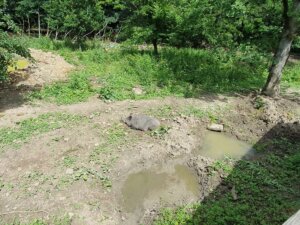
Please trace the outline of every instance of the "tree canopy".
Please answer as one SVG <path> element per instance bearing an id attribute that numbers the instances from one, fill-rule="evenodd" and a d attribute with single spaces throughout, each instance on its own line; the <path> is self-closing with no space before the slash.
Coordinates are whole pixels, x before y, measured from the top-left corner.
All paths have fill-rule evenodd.
<path id="1" fill-rule="evenodd" d="M 282 7 L 280 1 L 264 0 L 233 0 L 225 1 L 197 0 L 128 0 L 124 1 L 114 0 L 84 0 L 80 1 L 70 0 L 22 0 L 10 1 L 2 0 L 1 11 L 5 13 L 6 17 L 2 16 L 1 20 L 14 21 L 4 28 L 9 31 L 15 24 L 25 33 L 29 34 L 40 31 L 46 35 L 58 38 L 70 37 L 77 39 L 96 36 L 105 37 L 112 37 L 122 31 L 121 39 L 129 39 L 141 43 L 154 43 L 165 44 L 183 47 L 199 47 L 215 45 L 228 46 L 245 42 L 253 42 L 267 44 L 268 47 L 273 47 L 279 36 L 273 34 L 279 34 L 282 27 L 281 20 Z"/>
<path id="2" fill-rule="evenodd" d="M 285 26 L 282 14 L 288 15 L 293 14 L 293 7 L 297 1 L 285 0 L 278 1 L 268 0 L 223 0 L 219 1 L 205 0 L 94 0 L 18 0 L 14 1 L 0 0 L 0 29 L 5 32 L 19 32 L 37 36 L 45 35 L 52 38 L 59 39 L 69 38 L 75 41 L 80 42 L 87 38 L 98 38 L 122 41 L 127 40 L 139 44 L 153 44 L 155 53 L 158 54 L 158 45 L 166 45 L 180 47 L 211 48 L 216 47 L 232 48 L 241 45 L 256 45 L 262 50 L 275 52 Z M 300 16 L 296 14 L 290 16 L 295 18 Z M 298 35 L 297 31 L 292 35 Z"/>

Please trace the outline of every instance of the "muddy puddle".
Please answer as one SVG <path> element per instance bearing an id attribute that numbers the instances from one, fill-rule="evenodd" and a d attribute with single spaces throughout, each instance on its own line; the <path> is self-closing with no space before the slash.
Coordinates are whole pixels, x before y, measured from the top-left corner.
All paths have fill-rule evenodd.
<path id="1" fill-rule="evenodd" d="M 122 211 L 126 214 L 127 222 L 126 224 L 137 224 L 137 219 L 142 217 L 144 212 L 149 209 L 183 205 L 199 200 L 200 194 L 200 190 L 199 179 L 192 169 L 183 164 L 188 160 L 181 158 L 174 161 L 169 161 L 168 163 L 158 166 L 154 166 L 148 169 L 133 173 L 128 176 L 121 187 L 121 194 L 120 203 L 122 207 Z M 196 150 L 189 156 L 198 155 L 215 159 L 222 159 L 227 156 L 236 159 L 251 157 L 255 154 L 255 152 L 251 145 L 233 138 L 231 138 L 221 133 L 211 132 L 207 132 L 203 144 L 200 149 Z"/>
<path id="2" fill-rule="evenodd" d="M 123 210 L 127 213 L 132 213 L 143 210 L 158 204 L 177 204 L 184 199 L 188 201 L 196 199 L 199 194 L 199 186 L 197 177 L 189 167 L 177 164 L 168 168 L 161 166 L 148 169 L 129 175 L 122 188 L 122 200 Z"/>
<path id="3" fill-rule="evenodd" d="M 248 159 L 254 156 L 255 155 L 255 151 L 252 146 L 244 142 L 238 140 L 234 138 L 229 137 L 221 133 L 213 132 L 207 132 L 206 137 L 205 135 L 203 146 L 199 149 L 195 153 L 205 157 L 207 157 L 219 160 L 219 159 L 223 159 L 226 157 L 230 157 L 236 159 Z"/>

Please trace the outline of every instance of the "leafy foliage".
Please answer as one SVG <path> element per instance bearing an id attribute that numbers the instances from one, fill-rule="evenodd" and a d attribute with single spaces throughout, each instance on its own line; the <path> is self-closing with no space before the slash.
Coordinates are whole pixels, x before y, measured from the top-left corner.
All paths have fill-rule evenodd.
<path id="1" fill-rule="evenodd" d="M 7 74 L 8 66 L 9 65 L 13 63 L 12 58 L 13 60 L 13 54 L 17 54 L 26 57 L 30 57 L 29 51 L 26 49 L 22 43 L 15 39 L 10 38 L 7 33 L 3 32 L 0 29 L 0 83 L 3 81 L 7 78 Z"/>
<path id="2" fill-rule="evenodd" d="M 90 1 L 60 0 L 19 0 L 15 1 L 4 1 L 3 11 L 5 11 L 5 21 L 13 21 L 6 24 L 16 24 L 24 31 L 30 33 L 38 28 L 40 19 L 42 32 L 48 36 L 65 38 L 69 37 L 79 41 L 88 37 L 118 38 L 121 30 L 121 40 L 128 39 L 136 43 L 159 43 L 183 47 L 231 46 L 243 43 L 253 43 L 265 48 L 274 48 L 281 30 L 281 15 L 282 7 L 280 1 L 233 0 L 225 1 L 195 0 L 145 0 L 128 0 L 124 1 L 114 0 L 94 0 Z M 11 25 L 5 28 L 10 29 Z"/>
<path id="3" fill-rule="evenodd" d="M 195 49 L 185 48 L 179 49 L 168 47 L 161 49 L 160 57 L 156 57 L 149 51 L 140 51 L 133 47 L 117 45 L 111 47 L 107 44 L 94 41 L 85 42 L 85 50 L 79 50 L 68 42 L 50 40 L 45 38 L 28 40 L 29 45 L 36 48 L 55 51 L 63 56 L 72 63 L 80 66 L 78 71 L 74 71 L 70 76 L 68 82 L 60 82 L 47 86 L 40 91 L 31 94 L 31 98 L 46 99 L 61 104 L 69 104 L 87 100 L 90 96 L 97 95 L 103 100 L 147 99 L 155 97 L 173 96 L 190 97 L 198 97 L 204 92 L 212 93 L 217 92 L 229 93 L 238 91 L 245 92 L 258 89 L 262 86 L 267 75 L 267 68 L 271 57 L 264 53 L 259 52 L 257 48 L 246 46 L 242 46 L 235 50 L 228 50 L 223 48 L 209 49 Z M 292 86 L 299 87 L 297 76 L 298 66 L 290 63 L 284 75 L 284 83 L 287 87 Z M 132 90 L 135 87 L 140 87 L 143 91 L 143 95 L 135 95 Z"/>

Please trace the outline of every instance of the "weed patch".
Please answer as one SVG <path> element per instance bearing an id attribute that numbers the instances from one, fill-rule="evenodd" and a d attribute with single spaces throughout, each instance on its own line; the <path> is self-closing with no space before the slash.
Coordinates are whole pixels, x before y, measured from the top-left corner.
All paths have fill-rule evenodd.
<path id="1" fill-rule="evenodd" d="M 86 43 L 84 48 L 78 49 L 67 41 L 56 41 L 45 38 L 39 39 L 29 38 L 27 41 L 31 47 L 54 51 L 62 55 L 65 59 L 73 64 L 78 65 L 78 71 L 74 72 L 67 83 L 58 83 L 46 87 L 41 91 L 30 96 L 34 98 L 49 99 L 60 104 L 68 104 L 76 102 L 85 101 L 89 96 L 98 94 L 103 100 L 146 99 L 156 97 L 174 96 L 189 97 L 197 97 L 204 92 L 211 92 L 225 93 L 247 91 L 263 87 L 268 71 L 270 57 L 253 49 L 226 50 L 221 48 L 215 49 L 191 49 L 187 48 L 179 49 L 168 47 L 162 48 L 160 56 L 156 57 L 150 52 L 145 51 L 141 52 L 133 48 L 118 46 L 114 49 L 106 50 L 104 43 L 90 41 Z M 298 65 L 291 65 L 285 70 L 284 81 L 286 85 L 298 84 L 299 79 L 296 75 L 299 69 Z M 96 78 L 99 82 L 99 87 L 91 88 L 89 78 Z M 141 87 L 144 93 L 140 95 L 135 95 L 131 89 L 135 87 Z"/>
<path id="2" fill-rule="evenodd" d="M 104 43 L 93 41 L 89 41 L 79 48 L 69 41 L 56 41 L 45 38 L 37 39 L 33 38 L 25 39 L 31 47 L 57 52 L 69 62 L 78 66 L 78 70 L 72 73 L 67 83 L 57 83 L 46 87 L 42 90 L 34 93 L 29 97 L 50 100 L 60 104 L 68 104 L 85 101 L 92 95 L 96 95 L 105 100 L 146 99 L 157 97 L 175 96 L 182 97 L 199 97 L 203 92 L 214 93 L 223 93 L 242 92 L 259 89 L 263 86 L 267 76 L 271 57 L 252 48 L 233 50 L 219 48 L 215 49 L 195 49 L 185 48 L 179 49 L 168 47 L 162 48 L 159 57 L 155 57 L 150 51 L 139 51 L 134 48 L 123 47 L 119 45 L 112 49 L 107 50 Z M 283 79 L 284 86 L 294 86 L 299 87 L 300 83 L 298 73 L 300 67 L 299 64 L 289 64 L 284 72 Z M 97 78 L 98 84 L 96 88 L 91 87 L 89 78 Z M 132 90 L 135 87 L 141 87 L 144 92 L 140 95 L 134 94 Z"/>
<path id="3" fill-rule="evenodd" d="M 62 113 L 50 113 L 44 114 L 36 118 L 28 119 L 21 122 L 14 128 L 4 128 L 0 129 L 0 149 L 2 149 L 6 146 L 15 144 L 16 145 L 22 142 L 27 140 L 35 135 L 39 135 L 40 134 L 49 132 L 49 131 L 65 127 L 76 124 L 82 121 L 83 117 L 81 116 Z"/>
<path id="4" fill-rule="evenodd" d="M 211 122 L 217 122 L 218 120 L 221 109 L 205 109 L 199 108 L 192 106 L 187 106 L 182 112 L 183 115 L 189 116 L 193 116 L 199 119 L 206 118 L 210 119 Z"/>
<path id="5" fill-rule="evenodd" d="M 72 221 L 70 217 L 68 216 L 65 216 L 61 217 L 54 217 L 49 220 L 52 222 L 47 222 L 41 219 L 35 219 L 30 222 L 26 223 L 21 223 L 17 221 L 12 222 L 14 223 L 6 224 L 7 225 L 47 225 L 51 224 L 56 225 L 71 225 Z M 1 223 L 1 219 L 0 221 Z"/>
<path id="6" fill-rule="evenodd" d="M 191 206 L 178 208 L 174 210 L 170 209 L 166 209 L 162 211 L 160 216 L 154 223 L 155 225 L 170 224 L 187 224 L 191 225 L 206 224 L 214 225 L 227 224 L 237 224 L 241 225 L 258 224 L 281 224 L 292 214 L 299 209 L 300 204 L 299 199 L 299 170 L 300 156 L 299 151 L 300 147 L 299 143 L 287 143 L 287 139 L 280 139 L 280 141 L 271 144 L 279 148 L 284 147 L 284 156 L 279 152 L 273 152 L 268 154 L 258 161 L 250 161 L 240 160 L 233 168 L 224 162 L 218 161 L 212 166 L 214 172 L 221 170 L 230 174 L 224 181 L 221 188 L 217 189 L 207 198 L 202 203 L 198 203 Z M 231 187 L 235 187 L 237 195 L 237 199 L 233 199 L 231 191 Z"/>

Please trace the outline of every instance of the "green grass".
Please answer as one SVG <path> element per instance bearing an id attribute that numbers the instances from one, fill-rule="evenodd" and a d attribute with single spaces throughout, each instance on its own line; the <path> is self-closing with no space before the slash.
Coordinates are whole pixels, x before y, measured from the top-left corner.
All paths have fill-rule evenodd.
<path id="1" fill-rule="evenodd" d="M 269 141 L 264 147 L 267 154 L 261 158 L 255 161 L 249 161 L 241 160 L 232 168 L 231 164 L 226 165 L 226 161 L 213 163 L 213 171 L 221 170 L 226 171 L 229 175 L 218 188 L 211 193 L 203 202 L 188 206 L 175 209 L 165 209 L 161 212 L 160 217 L 153 223 L 156 225 L 197 225 L 201 224 L 214 225 L 226 225 L 230 224 L 243 225 L 259 224 L 266 225 L 272 224 L 273 225 L 281 224 L 300 208 L 300 194 L 299 190 L 300 172 L 300 142 L 292 142 L 284 138 L 273 138 L 277 140 Z M 234 201 L 231 191 L 231 187 L 235 187 L 238 199 Z"/>
<path id="2" fill-rule="evenodd" d="M 48 86 L 47 86 L 41 91 L 36 92 L 32 93 L 29 97 L 31 98 L 40 99 L 45 99 L 56 102 L 56 103 L 61 104 L 70 104 L 72 103 L 85 101 L 91 96 L 95 94 L 93 89 L 91 87 L 89 80 L 83 75 L 79 72 L 71 75 L 68 83 L 56 83 L 52 85 Z"/>
<path id="3" fill-rule="evenodd" d="M 81 122 L 83 118 L 82 116 L 66 114 L 67 113 L 49 113 L 38 116 L 37 118 L 33 118 L 25 120 L 19 123 L 16 127 L 12 128 L 8 127 L 9 128 L 0 128 L 0 149 L 6 146 L 20 143 L 27 140 L 32 137 L 39 134 L 46 133 L 50 131 L 68 126 Z"/>
<path id="4" fill-rule="evenodd" d="M 156 108 L 152 108 L 146 111 L 146 113 L 151 115 L 152 116 L 160 118 L 172 118 L 173 116 L 178 115 L 178 112 L 170 105 L 166 105 Z"/>
<path id="5" fill-rule="evenodd" d="M 17 221 L 16 221 L 12 223 L 4 223 L 2 224 L 9 225 L 51 225 L 70 225 L 72 224 L 72 220 L 68 217 L 70 216 L 65 216 L 63 217 L 57 217 L 51 218 L 51 222 L 45 222 L 44 220 L 38 219 L 32 220 L 31 222 L 25 223 L 21 223 Z M 0 221 L 1 223 L 1 219 Z"/>
<path id="6" fill-rule="evenodd" d="M 154 56 L 150 51 L 142 52 L 133 47 L 124 47 L 118 44 L 111 47 L 108 43 L 89 41 L 80 49 L 69 41 L 53 41 L 46 38 L 36 39 L 27 37 L 27 41 L 31 47 L 55 52 L 63 56 L 67 61 L 78 66 L 77 70 L 71 73 L 69 81 L 65 83 L 59 82 L 31 95 L 31 97 L 49 100 L 61 104 L 69 104 L 86 100 L 93 95 L 97 95 L 106 100 L 143 99 L 168 96 L 197 97 L 204 92 L 215 93 L 226 93 L 247 91 L 261 88 L 266 79 L 270 57 L 252 48 L 240 48 L 236 50 L 214 49 L 179 49 L 167 47 L 161 49 L 159 57 Z M 283 76 L 285 85 L 299 85 L 299 80 L 296 75 L 300 65 L 290 65 Z M 144 94 L 136 96 L 131 90 L 136 86 L 143 88 Z M 92 85 L 91 80 L 97 82 Z"/>
<path id="7" fill-rule="evenodd" d="M 300 63 L 288 63 L 284 71 L 283 80 L 283 85 L 288 87 L 292 86 L 290 87 L 296 88 L 300 88 L 300 75 L 299 77 L 300 71 Z"/>

